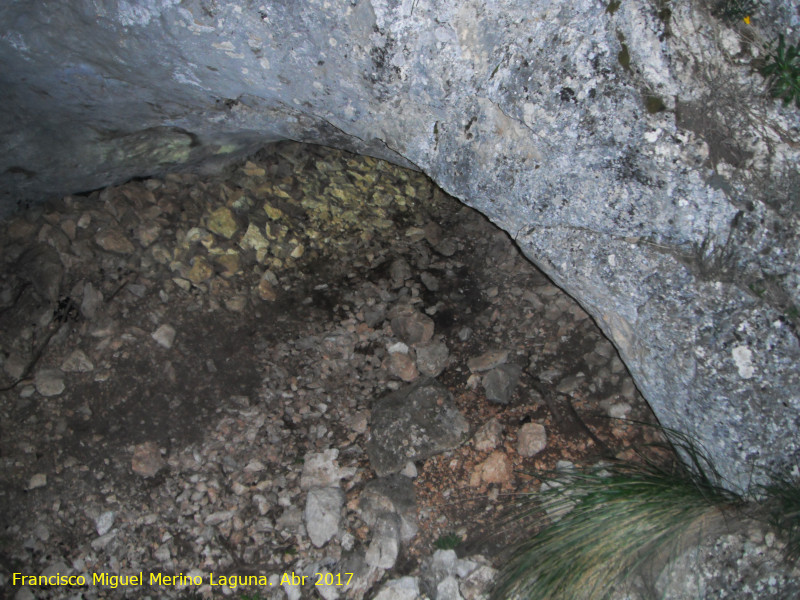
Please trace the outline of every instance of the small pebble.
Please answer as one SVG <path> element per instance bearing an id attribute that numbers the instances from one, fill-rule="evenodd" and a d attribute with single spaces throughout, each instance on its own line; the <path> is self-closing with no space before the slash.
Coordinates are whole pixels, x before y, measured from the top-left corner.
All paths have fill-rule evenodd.
<path id="1" fill-rule="evenodd" d="M 167 349 L 171 348 L 174 342 L 176 335 L 176 331 L 174 327 L 168 324 L 162 324 L 153 332 L 151 336 L 158 344 Z"/>

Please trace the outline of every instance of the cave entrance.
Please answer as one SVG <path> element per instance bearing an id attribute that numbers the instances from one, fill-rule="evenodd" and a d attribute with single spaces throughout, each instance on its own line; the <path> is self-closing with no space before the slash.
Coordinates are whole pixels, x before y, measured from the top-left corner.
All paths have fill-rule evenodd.
<path id="1" fill-rule="evenodd" d="M 362 556 L 379 534 L 361 500 L 375 479 L 370 452 L 378 399 L 422 381 L 434 380 L 469 428 L 451 448 L 421 452 L 406 446 L 402 470 L 416 495 L 416 533 L 382 569 L 408 573 L 437 547 L 450 546 L 494 555 L 509 535 L 490 535 L 521 493 L 538 487 L 535 471 L 556 469 L 560 461 L 589 465 L 653 440 L 654 432 L 610 417 L 656 422 L 613 347 L 581 307 L 524 258 L 508 236 L 475 211 L 448 196 L 425 176 L 381 161 L 336 150 L 287 142 L 272 146 L 215 176 L 184 174 L 135 181 L 36 208 L 3 222 L 2 330 L 2 479 L 0 503 L 6 562 L 26 572 L 124 570 L 158 572 L 298 573 Z M 321 523 L 308 516 L 307 491 L 318 487 L 341 490 L 341 518 L 330 538 L 318 547 Z"/>

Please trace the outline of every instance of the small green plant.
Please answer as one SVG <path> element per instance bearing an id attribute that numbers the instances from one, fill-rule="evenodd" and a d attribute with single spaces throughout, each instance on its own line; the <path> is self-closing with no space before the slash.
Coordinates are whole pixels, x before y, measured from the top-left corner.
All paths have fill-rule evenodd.
<path id="1" fill-rule="evenodd" d="M 547 474 L 539 494 L 531 494 L 526 511 L 514 516 L 515 521 L 532 515 L 541 520 L 538 533 L 518 547 L 512 558 L 502 570 L 492 594 L 493 600 L 537 598 L 580 600 L 601 600 L 618 593 L 625 582 L 638 575 L 646 576 L 703 538 L 704 534 L 717 535 L 731 523 L 750 518 L 768 522 L 785 542 L 785 557 L 800 560 L 800 475 L 795 471 L 789 476 L 774 471 L 766 474 L 769 481 L 741 494 L 723 487 L 724 482 L 705 451 L 690 438 L 674 430 L 660 428 L 669 440 L 667 445 L 683 460 L 659 461 L 642 456 L 637 461 L 619 461 L 589 469 Z"/>
<path id="2" fill-rule="evenodd" d="M 779 39 L 776 49 L 769 54 L 766 60 L 766 64 L 760 69 L 761 74 L 768 80 L 768 86 L 773 97 L 780 98 L 786 106 L 793 101 L 798 109 L 800 106 L 800 48 L 796 45 L 786 45 L 784 35 L 779 35 Z"/>
<path id="3" fill-rule="evenodd" d="M 519 548 L 502 573 L 493 592 L 493 598 L 603 599 L 609 596 L 615 588 L 650 562 L 661 558 L 700 530 L 715 523 L 725 509 L 742 503 L 742 498 L 722 487 L 717 472 L 695 445 L 680 441 L 672 443 L 692 467 L 676 462 L 666 465 L 647 460 L 640 463 L 621 462 L 581 472 L 561 473 L 547 479 L 550 488 L 531 499 L 534 503 L 528 512 L 541 514 L 545 526 Z"/>
<path id="4" fill-rule="evenodd" d="M 611 0 L 606 7 L 606 12 L 611 15 L 615 14 L 619 8 L 621 4 L 621 0 Z"/>
<path id="5" fill-rule="evenodd" d="M 434 546 L 438 549 L 443 550 L 450 550 L 454 549 L 462 542 L 462 538 L 458 534 L 452 533 L 442 535 L 434 542 Z"/>

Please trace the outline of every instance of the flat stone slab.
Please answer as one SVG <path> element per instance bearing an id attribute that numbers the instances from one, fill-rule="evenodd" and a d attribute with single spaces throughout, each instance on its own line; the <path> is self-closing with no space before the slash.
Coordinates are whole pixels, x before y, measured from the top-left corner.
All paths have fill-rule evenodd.
<path id="1" fill-rule="evenodd" d="M 372 438 L 368 444 L 367 450 L 372 468 L 380 476 L 400 471 L 408 461 L 423 460 L 437 454 L 456 447 L 462 442 L 469 430 L 467 421 L 454 405 L 451 394 L 443 385 L 432 379 L 424 379 L 413 385 L 400 389 L 377 401 L 372 412 Z"/>

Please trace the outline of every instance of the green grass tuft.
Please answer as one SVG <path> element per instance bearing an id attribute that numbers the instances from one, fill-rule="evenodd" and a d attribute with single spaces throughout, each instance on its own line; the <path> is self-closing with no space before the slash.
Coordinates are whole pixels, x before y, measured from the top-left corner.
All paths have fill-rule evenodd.
<path id="1" fill-rule="evenodd" d="M 440 535 L 434 543 L 435 548 L 442 550 L 451 550 L 456 548 L 462 541 L 462 537 L 454 533 Z"/>
<path id="2" fill-rule="evenodd" d="M 787 46 L 783 35 L 780 35 L 777 47 L 767 57 L 766 63 L 760 70 L 761 74 L 768 80 L 769 89 L 773 97 L 781 99 L 786 106 L 793 101 L 798 109 L 800 106 L 800 47 L 791 44 Z"/>
<path id="3" fill-rule="evenodd" d="M 651 561 L 664 560 L 664 552 L 673 552 L 690 536 L 714 522 L 724 508 L 742 503 L 742 498 L 720 486 L 719 476 L 699 449 L 680 436 L 672 444 L 693 468 L 677 463 L 665 465 L 646 460 L 640 463 L 618 462 L 584 471 L 557 474 L 546 478 L 547 490 L 531 497 L 532 505 L 526 514 L 539 513 L 546 526 L 521 546 L 501 574 L 493 593 L 495 599 L 521 598 L 588 599 L 596 600 L 608 597 L 615 588 Z"/>

